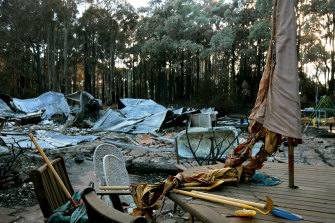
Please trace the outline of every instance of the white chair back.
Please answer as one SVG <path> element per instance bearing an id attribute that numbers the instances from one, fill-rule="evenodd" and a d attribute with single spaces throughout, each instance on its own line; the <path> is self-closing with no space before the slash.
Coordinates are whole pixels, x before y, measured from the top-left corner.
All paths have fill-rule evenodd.
<path id="1" fill-rule="evenodd" d="M 107 187 L 108 186 L 128 186 L 130 185 L 130 181 L 129 177 L 124 160 L 121 160 L 120 158 L 113 155 L 106 155 L 103 159 L 103 168 Z M 120 200 L 125 203 L 131 206 L 135 206 L 134 202 L 131 196 L 129 195 L 120 195 Z"/>
<path id="2" fill-rule="evenodd" d="M 100 186 L 106 186 L 105 175 L 104 176 L 103 165 L 103 160 L 104 156 L 109 155 L 113 155 L 117 157 L 124 162 L 125 162 L 124 156 L 123 155 L 120 149 L 119 149 L 115 146 L 111 144 L 108 144 L 104 143 L 106 144 L 101 144 L 97 146 L 94 152 L 93 159 L 93 163 L 96 176 L 99 180 L 100 182 Z"/>

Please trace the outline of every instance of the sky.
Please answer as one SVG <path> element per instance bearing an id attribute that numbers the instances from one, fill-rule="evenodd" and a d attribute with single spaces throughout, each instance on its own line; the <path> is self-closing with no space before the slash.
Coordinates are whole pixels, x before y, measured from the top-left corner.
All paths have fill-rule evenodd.
<path id="1" fill-rule="evenodd" d="M 147 3 L 151 0 L 126 0 L 131 4 L 135 7 L 135 8 L 147 6 Z M 226 0 L 226 2 L 230 2 L 232 0 Z M 216 0 L 212 0 L 215 1 L 216 3 Z"/>
<path id="2" fill-rule="evenodd" d="M 150 0 L 126 0 L 136 8 L 141 7 L 142 7 L 146 6 L 149 1 Z"/>
<path id="3" fill-rule="evenodd" d="M 139 7 L 143 7 L 147 6 L 147 5 L 150 0 L 125 0 L 127 1 L 137 9 Z M 80 17 L 85 10 L 85 4 L 81 4 L 78 6 L 79 16 Z M 87 5 L 89 4 L 87 4 L 86 7 L 88 7 Z"/>

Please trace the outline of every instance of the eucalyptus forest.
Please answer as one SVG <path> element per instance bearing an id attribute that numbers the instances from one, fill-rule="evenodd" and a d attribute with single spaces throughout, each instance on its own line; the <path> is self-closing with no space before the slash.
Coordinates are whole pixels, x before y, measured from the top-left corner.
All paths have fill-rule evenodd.
<path id="1" fill-rule="evenodd" d="M 239 104 L 252 104 L 256 97 L 259 83 L 265 64 L 272 26 L 272 0 L 151 0 L 146 7 L 135 8 L 126 1 L 94 0 L 1 0 L 0 4 L 0 92 L 19 98 L 31 98 L 48 91 L 55 91 L 67 94 L 81 90 L 87 91 L 107 104 L 116 103 L 119 98 L 149 98 L 163 104 L 182 104 L 189 103 L 220 107 L 231 108 Z M 316 88 L 322 94 L 334 96 L 335 82 L 335 0 L 296 0 L 298 69 L 302 106 L 309 106 L 314 100 Z"/>

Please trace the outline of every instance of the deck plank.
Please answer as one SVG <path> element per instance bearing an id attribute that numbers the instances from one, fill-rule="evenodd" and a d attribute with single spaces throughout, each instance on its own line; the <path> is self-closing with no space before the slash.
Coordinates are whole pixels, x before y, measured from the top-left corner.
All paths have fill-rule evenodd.
<path id="1" fill-rule="evenodd" d="M 304 194 L 300 194 L 296 195 L 296 194 L 292 195 L 288 198 L 286 194 L 278 193 L 276 190 L 272 192 L 268 192 L 264 193 L 264 191 L 240 190 L 242 189 L 240 189 L 237 193 L 235 188 L 235 190 L 233 189 L 225 188 L 224 190 L 224 194 L 228 196 L 228 195 L 232 196 L 233 193 L 234 197 L 238 197 L 251 196 L 258 198 L 258 200 L 264 202 L 265 200 L 265 196 L 270 196 L 275 202 L 278 198 L 279 200 L 284 198 L 288 202 L 309 202 L 325 204 L 330 205 L 335 205 L 335 201 L 333 200 L 329 200 L 325 198 L 319 196 L 311 197 L 305 197 Z"/>
<path id="2" fill-rule="evenodd" d="M 295 177 L 294 181 L 298 188 L 292 189 L 288 187 L 288 165 L 280 163 L 273 163 L 267 162 L 262 169 L 256 172 L 280 178 L 282 181 L 279 185 L 273 186 L 256 186 L 244 183 L 225 185 L 211 192 L 217 194 L 260 203 L 265 203 L 265 196 L 269 196 L 274 202 L 276 206 L 300 215 L 305 218 L 298 222 L 335 222 L 335 211 L 334 207 L 335 203 L 334 187 L 335 183 L 335 167 L 302 165 L 295 165 L 294 168 Z M 195 206 L 205 206 L 214 210 L 226 218 L 230 222 L 237 223 L 246 221 L 247 220 L 236 217 L 231 217 L 238 208 L 218 204 L 198 199 L 193 199 L 190 201 L 186 201 L 191 203 Z M 253 219 L 247 221 L 256 223 L 271 222 L 289 222 L 287 220 L 277 217 L 271 215 L 267 216 L 257 213 Z M 185 173 L 188 174 L 206 172 L 213 169 L 219 168 L 223 168 L 223 164 L 219 164 L 211 167 L 206 166 L 186 169 Z"/>

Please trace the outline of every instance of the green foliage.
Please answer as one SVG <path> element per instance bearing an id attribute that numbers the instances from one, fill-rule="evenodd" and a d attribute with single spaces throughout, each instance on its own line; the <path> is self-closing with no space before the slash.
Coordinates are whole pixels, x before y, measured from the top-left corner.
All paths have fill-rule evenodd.
<path id="1" fill-rule="evenodd" d="M 260 21 L 256 21 L 252 27 L 250 28 L 250 32 L 248 38 L 251 41 L 261 40 L 266 41 L 269 43 L 269 40 L 271 36 L 271 31 L 272 25 L 271 21 L 267 20 L 258 20 Z"/>
<path id="2" fill-rule="evenodd" d="M 228 27 L 226 27 L 213 35 L 210 42 L 210 47 L 211 45 L 212 50 L 217 52 L 231 50 L 232 46 L 234 42 L 235 37 L 232 28 Z"/>
<path id="3" fill-rule="evenodd" d="M 151 0 L 148 7 L 137 11 L 127 2 L 120 0 L 115 1 L 109 0 L 88 1 L 60 0 L 5 0 L 0 2 L 0 82 L 1 90 L 12 94 L 17 97 L 22 97 L 29 90 L 29 94 L 37 94 L 38 89 L 59 91 L 63 85 L 61 74 L 68 69 L 68 92 L 81 89 L 85 86 L 93 86 L 89 91 L 105 101 L 114 102 L 120 97 L 146 97 L 159 101 L 198 101 L 231 111 L 240 97 L 243 103 L 255 100 L 261 75 L 264 69 L 271 33 L 272 0 L 197 1 L 193 0 Z M 301 77 L 301 86 L 304 92 L 303 97 L 304 103 L 313 100 L 312 88 L 315 80 L 324 83 L 324 89 L 330 93 L 335 89 L 334 47 L 334 22 L 335 0 L 319 0 L 307 1 L 297 0 L 296 6 L 298 30 L 299 73 Z M 84 2 L 86 9 L 78 11 L 84 7 L 77 7 Z M 69 47 L 65 48 L 65 39 Z"/>
<path id="4" fill-rule="evenodd" d="M 272 10 L 273 0 L 257 0 L 256 3 L 256 8 L 257 12 L 261 15 L 261 18 L 269 18 L 271 16 L 272 12 Z"/>

